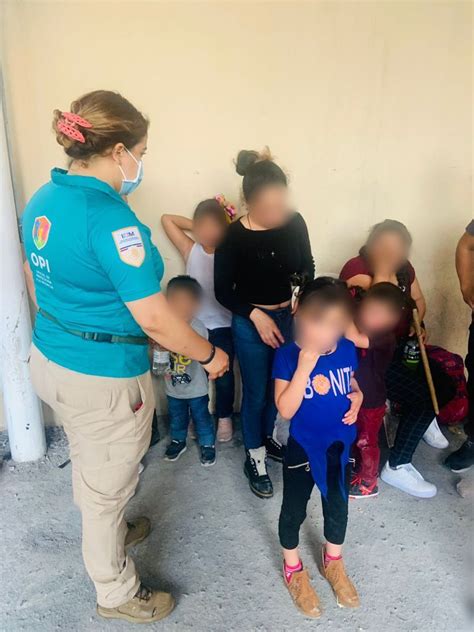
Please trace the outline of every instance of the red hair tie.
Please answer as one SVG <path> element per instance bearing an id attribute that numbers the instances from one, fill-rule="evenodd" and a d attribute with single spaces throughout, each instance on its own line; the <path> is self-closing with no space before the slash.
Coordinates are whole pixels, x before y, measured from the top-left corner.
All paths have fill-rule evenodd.
<path id="1" fill-rule="evenodd" d="M 62 117 L 57 124 L 57 129 L 68 137 L 81 143 L 85 143 L 85 138 L 81 131 L 77 129 L 77 125 L 84 128 L 92 128 L 92 124 L 85 119 L 74 113 L 68 112 L 62 112 Z"/>

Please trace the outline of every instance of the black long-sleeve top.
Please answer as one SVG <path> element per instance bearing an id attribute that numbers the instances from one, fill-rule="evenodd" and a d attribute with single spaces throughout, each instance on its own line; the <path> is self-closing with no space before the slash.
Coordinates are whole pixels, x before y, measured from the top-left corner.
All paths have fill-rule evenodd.
<path id="1" fill-rule="evenodd" d="M 226 238 L 216 251 L 214 270 L 215 294 L 218 301 L 233 313 L 248 318 L 254 308 L 253 304 L 274 305 L 290 300 L 292 291 L 291 282 L 294 275 L 307 279 L 314 279 L 314 264 L 307 227 L 303 217 L 298 213 L 294 213 L 286 224 L 280 227 L 266 230 L 251 230 L 244 227 L 241 221 L 237 221 L 229 227 Z"/>

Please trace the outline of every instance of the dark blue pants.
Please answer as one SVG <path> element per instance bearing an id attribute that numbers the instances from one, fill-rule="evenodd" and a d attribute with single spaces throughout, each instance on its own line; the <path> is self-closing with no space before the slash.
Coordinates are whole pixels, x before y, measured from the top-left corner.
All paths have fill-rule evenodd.
<path id="1" fill-rule="evenodd" d="M 216 415 L 218 418 L 229 417 L 233 414 L 233 408 L 235 391 L 233 366 L 234 360 L 234 349 L 231 326 L 209 330 L 209 341 L 227 353 L 229 357 L 229 370 L 221 377 L 215 380 L 216 398 Z"/>
<path id="2" fill-rule="evenodd" d="M 232 328 L 235 350 L 240 366 L 243 392 L 241 410 L 241 421 L 244 445 L 246 449 L 254 449 L 263 445 L 266 437 L 272 435 L 277 412 L 274 400 L 274 392 L 271 374 L 274 355 L 274 350 L 262 341 L 252 321 L 238 315 L 233 315 Z M 292 341 L 292 316 L 289 308 L 275 310 L 262 310 L 272 317 L 287 342 Z"/>
<path id="3" fill-rule="evenodd" d="M 209 397 L 205 394 L 204 396 L 186 399 L 179 399 L 171 396 L 167 396 L 171 439 L 175 439 L 179 441 L 186 441 L 190 416 L 191 415 L 194 422 L 199 444 L 201 446 L 210 446 L 215 444 L 215 433 L 213 420 L 209 412 Z"/>

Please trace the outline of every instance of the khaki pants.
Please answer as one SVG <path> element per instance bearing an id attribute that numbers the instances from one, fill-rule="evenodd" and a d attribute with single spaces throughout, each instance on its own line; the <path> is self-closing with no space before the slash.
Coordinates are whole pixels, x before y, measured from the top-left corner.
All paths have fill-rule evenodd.
<path id="1" fill-rule="evenodd" d="M 125 506 L 134 493 L 138 482 L 138 464 L 148 449 L 151 433 L 151 423 L 155 404 L 150 372 L 134 378 L 112 378 L 92 376 L 68 370 L 49 360 L 32 344 L 30 363 L 32 379 L 37 395 L 56 412 L 62 421 L 70 444 L 74 500 L 81 510 L 83 538 L 82 549 L 85 566 L 97 590 L 97 601 L 101 606 L 111 608 L 119 606 L 134 596 L 140 585 L 132 558 L 125 554 L 124 545 L 127 527 L 124 517 Z"/>

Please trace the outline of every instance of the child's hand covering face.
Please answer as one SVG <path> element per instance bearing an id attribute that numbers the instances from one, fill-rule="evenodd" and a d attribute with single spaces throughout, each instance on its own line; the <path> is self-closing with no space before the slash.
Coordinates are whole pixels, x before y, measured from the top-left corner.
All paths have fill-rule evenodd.
<path id="1" fill-rule="evenodd" d="M 301 349 L 299 353 L 298 364 L 298 369 L 309 375 L 314 368 L 320 356 L 318 352 L 308 349 Z"/>

